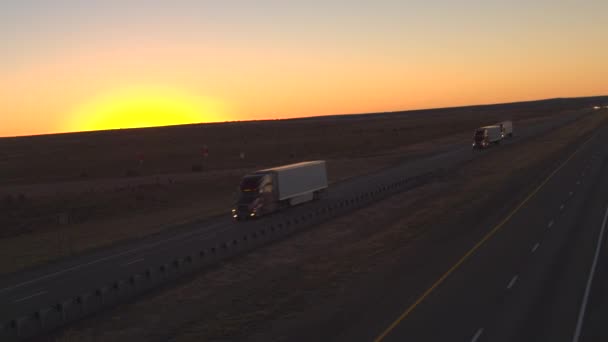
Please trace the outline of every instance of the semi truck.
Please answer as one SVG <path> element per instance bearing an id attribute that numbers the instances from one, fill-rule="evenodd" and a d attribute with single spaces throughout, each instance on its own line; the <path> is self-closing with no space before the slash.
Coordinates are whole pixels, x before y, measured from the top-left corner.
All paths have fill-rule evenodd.
<path id="1" fill-rule="evenodd" d="M 496 125 L 487 126 L 481 127 L 475 130 L 474 134 L 473 143 L 473 149 L 484 149 L 489 147 L 492 145 L 501 143 L 502 137 L 502 130 L 500 126 Z"/>
<path id="2" fill-rule="evenodd" d="M 500 126 L 502 135 L 502 138 L 509 137 L 510 139 L 513 135 L 513 126 L 512 121 L 503 121 L 496 124 L 498 126 Z"/>
<path id="3" fill-rule="evenodd" d="M 323 160 L 296 163 L 257 171 L 243 177 L 238 190 L 238 200 L 232 211 L 232 217 L 237 220 L 255 218 L 269 214 L 285 208 L 318 199 L 325 193 L 328 186 L 326 164 Z"/>

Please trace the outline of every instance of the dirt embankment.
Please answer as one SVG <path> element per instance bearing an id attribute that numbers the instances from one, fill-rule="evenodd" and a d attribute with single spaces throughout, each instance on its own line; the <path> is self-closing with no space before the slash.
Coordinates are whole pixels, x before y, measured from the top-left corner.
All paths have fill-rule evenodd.
<path id="1" fill-rule="evenodd" d="M 231 341 L 254 336 L 267 340 L 289 340 L 288 336 L 275 336 L 285 322 L 316 322 L 315 309 L 323 308 L 325 315 L 337 314 L 344 308 L 327 305 L 384 269 L 390 269 L 406 256 L 415 257 L 416 245 L 439 227 L 444 232 L 442 236 L 447 239 L 468 232 L 449 230 L 452 226 L 486 207 L 499 196 L 510 193 L 509 188 L 515 185 L 532 187 L 530 180 L 541 176 L 539 172 L 563 157 L 564 151 L 607 120 L 605 115 L 588 117 L 543 137 L 489 151 L 473 163 L 463 165 L 444 178 L 363 209 L 347 217 L 336 219 L 290 238 L 221 265 L 179 285 L 83 321 L 47 339 L 59 341 Z M 504 166 L 504 159 L 511 162 Z"/>
<path id="2" fill-rule="evenodd" d="M 571 110 L 557 111 L 552 108 L 538 108 L 513 112 L 498 107 L 490 110 L 468 109 L 454 109 L 423 114 L 384 115 L 341 118 L 319 118 L 303 120 L 236 123 L 73 134 L 0 140 L 0 197 L 0 275 L 129 239 L 143 237 L 181 224 L 227 213 L 234 200 L 236 185 L 243 174 L 254 169 L 302 160 L 322 158 L 328 160 L 330 181 L 336 181 L 374 171 L 400 161 L 447 148 L 455 142 L 469 141 L 471 128 L 510 118 L 514 119 L 516 127 L 553 116 L 571 113 Z M 190 169 L 201 164 L 200 148 L 204 145 L 209 147 L 209 157 L 205 159 L 202 172 Z M 245 159 L 240 159 L 240 152 L 245 152 Z"/>

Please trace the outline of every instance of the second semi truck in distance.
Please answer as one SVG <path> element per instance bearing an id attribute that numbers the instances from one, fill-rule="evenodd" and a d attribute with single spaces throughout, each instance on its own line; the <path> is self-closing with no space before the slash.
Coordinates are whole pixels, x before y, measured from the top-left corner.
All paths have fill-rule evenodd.
<path id="1" fill-rule="evenodd" d="M 496 124 L 491 126 L 486 126 L 476 129 L 474 136 L 472 145 L 474 149 L 484 149 L 492 145 L 501 143 L 502 137 L 502 128 Z"/>
<path id="2" fill-rule="evenodd" d="M 288 207 L 318 199 L 328 186 L 325 160 L 304 162 L 260 170 L 244 176 L 239 187 L 239 197 L 235 206 L 232 210 L 232 215 L 235 220 L 260 217 Z"/>

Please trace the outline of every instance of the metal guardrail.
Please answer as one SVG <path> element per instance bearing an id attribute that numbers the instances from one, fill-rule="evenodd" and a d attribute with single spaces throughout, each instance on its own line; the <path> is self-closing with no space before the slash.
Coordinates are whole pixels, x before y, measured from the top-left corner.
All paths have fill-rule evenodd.
<path id="1" fill-rule="evenodd" d="M 189 274 L 228 258 L 251 250 L 268 243 L 285 237 L 295 232 L 346 213 L 396 193 L 410 189 L 428 182 L 435 176 L 437 172 L 429 172 L 412 178 L 399 178 L 391 179 L 341 199 L 329 202 L 318 202 L 302 213 L 287 215 L 280 220 L 271 220 L 266 224 L 253 230 L 244 230 L 242 235 L 228 239 L 222 238 L 207 246 L 202 246 L 195 250 L 185 251 L 183 255 L 152 268 L 147 268 L 124 279 L 117 279 L 86 292 L 64 300 L 51 306 L 42 308 L 28 315 L 22 316 L 0 325 L 0 341 L 18 341 L 34 337 L 53 330 L 102 310 L 119 304 L 184 275 Z"/>

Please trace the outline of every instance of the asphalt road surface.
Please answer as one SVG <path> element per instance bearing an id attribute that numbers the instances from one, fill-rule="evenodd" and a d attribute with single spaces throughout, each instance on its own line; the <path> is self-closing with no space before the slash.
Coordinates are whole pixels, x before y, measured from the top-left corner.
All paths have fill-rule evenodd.
<path id="1" fill-rule="evenodd" d="M 603 208 L 588 196 L 601 197 L 601 190 L 608 194 L 608 185 L 599 188 L 590 184 L 590 180 L 599 180 L 600 168 L 604 155 L 600 142 L 608 145 L 608 133 L 592 142 L 532 199 L 517 214 L 503 229 L 452 276 L 449 281 L 425 300 L 422 306 L 432 308 L 459 307 L 466 310 L 455 316 L 452 310 L 415 310 L 411 317 L 401 322 L 387 334 L 386 341 L 401 341 L 406 336 L 415 336 L 416 341 L 445 339 L 455 333 L 466 336 L 475 334 L 477 330 L 483 329 L 482 339 L 504 333 L 504 329 L 514 332 L 531 333 L 535 331 L 532 326 L 503 327 L 488 319 L 499 313 L 517 315 L 522 308 L 517 303 L 528 303 L 524 287 L 533 283 L 529 278 L 544 275 L 558 282 L 564 265 L 556 264 L 551 250 L 561 246 L 560 241 L 574 239 L 582 244 L 583 251 L 575 253 L 580 262 L 574 265 L 581 277 L 588 275 L 588 259 L 592 254 L 599 223 L 596 217 Z M 169 262 L 186 249 L 209 244 L 243 230 L 307 210 L 307 204 L 254 222 L 237 223 L 226 217 L 184 226 L 171 231 L 60 261 L 35 269 L 3 277 L 0 282 L 0 322 L 5 322 L 55 304 L 118 279 L 124 279 L 149 267 L 154 267 Z M 426 158 L 408 162 L 391 169 L 331 185 L 327 197 L 320 202 L 336 202 L 354 192 L 369 186 L 395 174 L 413 176 L 438 169 L 452 166 L 475 158 L 477 154 L 471 152 L 470 142 L 466 141 L 448 151 Z M 565 116 L 529 127 L 515 127 L 516 137 L 505 144 L 512 144 L 542 134 L 577 119 L 581 114 Z M 516 274 L 518 278 L 509 290 L 513 297 L 503 307 L 487 307 L 503 295 L 500 291 Z M 430 322 L 435 322 L 443 329 L 431 332 L 438 335 L 425 338 L 430 331 L 420 330 Z M 592 286 L 590 297 L 608 299 L 601 289 Z M 571 278 L 571 291 L 577 295 L 581 292 L 579 281 Z M 597 308 L 589 306 L 589 319 L 595 319 Z M 558 248 L 565 261 L 569 262 L 567 249 Z M 477 279 L 473 288 L 468 280 L 472 271 Z M 534 253 L 528 251 L 536 243 L 542 244 Z M 543 292 L 544 296 L 534 298 L 548 300 L 551 293 Z M 577 229 L 573 222 L 586 225 L 584 230 Z M 597 282 L 607 281 L 598 271 Z M 532 271 L 533 263 L 543 263 Z M 564 210 L 558 210 L 561 203 L 566 206 Z M 553 222 L 550 231 L 546 227 L 549 222 Z M 592 153 L 591 146 L 601 152 Z M 579 175 L 584 169 L 587 173 L 584 177 Z M 574 196 L 567 195 L 569 191 L 575 192 Z M 583 330 L 583 337 L 587 333 L 592 330 Z M 573 184 L 573 178 L 582 184 Z"/>
<path id="2" fill-rule="evenodd" d="M 397 271 L 383 279 L 380 293 L 372 294 L 365 304 L 359 304 L 361 313 L 350 316 L 348 326 L 338 327 L 342 331 L 326 340 L 391 342 L 396 341 L 571 341 L 608 341 L 608 246 L 606 242 L 608 236 L 608 127 L 604 126 L 569 153 L 535 189 L 498 218 L 493 218 L 484 231 L 468 241 L 454 241 L 455 249 L 446 248 L 445 253 L 455 256 L 438 273 L 432 274 L 438 263 L 433 260 L 432 253 L 438 253 L 436 248 L 421 256 L 422 261 L 402 261 L 401 273 Z M 413 277 L 408 271 L 408 263 L 427 263 L 426 271 L 420 271 L 420 279 Z M 428 279 L 424 285 L 421 279 Z"/>

